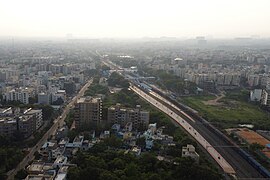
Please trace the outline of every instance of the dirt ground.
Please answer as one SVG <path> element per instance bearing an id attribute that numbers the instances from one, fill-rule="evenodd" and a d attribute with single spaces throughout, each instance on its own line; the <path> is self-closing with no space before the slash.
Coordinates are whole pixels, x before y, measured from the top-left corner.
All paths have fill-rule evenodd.
<path id="1" fill-rule="evenodd" d="M 221 95 L 218 96 L 214 99 L 206 101 L 201 101 L 206 105 L 219 106 L 224 104 L 221 102 L 217 102 L 224 97 L 225 97 L 225 93 L 223 92 L 222 91 Z"/>

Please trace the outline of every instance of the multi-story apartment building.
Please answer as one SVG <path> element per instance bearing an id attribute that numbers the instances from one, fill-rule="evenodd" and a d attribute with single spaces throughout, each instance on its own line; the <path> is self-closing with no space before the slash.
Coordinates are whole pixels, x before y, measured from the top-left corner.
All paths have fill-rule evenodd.
<path id="1" fill-rule="evenodd" d="M 19 73 L 19 72 L 20 71 L 9 68 L 1 68 L 0 71 L 0 81 L 6 81 L 10 79 L 10 78 L 18 77 Z M 14 78 L 16 79 L 18 78 Z"/>
<path id="2" fill-rule="evenodd" d="M 51 96 L 51 102 L 53 103 L 59 100 L 60 99 L 63 101 L 61 102 L 65 102 L 66 98 L 66 94 L 65 90 L 59 90 L 55 93 L 52 93 Z"/>
<path id="3" fill-rule="evenodd" d="M 132 124 L 133 129 L 146 128 L 148 127 L 149 121 L 149 112 L 147 111 L 141 110 L 141 107 L 139 106 L 135 107 L 137 108 L 131 109 L 121 108 L 121 105 L 118 104 L 109 108 L 108 109 L 108 123 L 113 124 L 120 124 L 121 127 L 124 127 L 126 124 L 131 122 Z"/>
<path id="4" fill-rule="evenodd" d="M 16 131 L 19 131 L 23 136 L 25 138 L 29 137 L 31 135 L 38 129 L 43 125 L 42 112 L 42 110 L 34 110 L 30 108 L 25 111 L 22 113 L 18 112 L 21 110 L 17 109 L 8 108 L 0 111 L 0 134 L 8 137 L 12 137 Z"/>
<path id="5" fill-rule="evenodd" d="M 32 135 L 36 130 L 36 120 L 34 116 L 35 115 L 23 115 L 16 118 L 17 122 L 18 130 L 19 130 L 21 134 L 22 133 L 24 138 L 26 138 Z"/>
<path id="6" fill-rule="evenodd" d="M 22 115 L 24 116 L 14 117 L 1 117 L 0 122 L 0 134 L 8 137 L 12 137 L 16 131 L 18 131 L 23 134 L 23 138 L 26 138 L 33 134 L 36 130 L 36 128 L 35 119 L 33 115 Z"/>
<path id="7" fill-rule="evenodd" d="M 262 90 L 261 97 L 261 104 L 267 106 L 269 106 L 270 104 L 270 92 L 269 94 L 268 90 L 264 90 L 266 89 Z"/>
<path id="8" fill-rule="evenodd" d="M 36 128 L 35 126 L 35 128 L 36 130 L 40 128 L 43 124 L 42 110 L 41 109 L 37 109 L 35 110 L 31 108 L 27 109 L 26 112 L 25 110 L 23 114 L 26 115 L 33 115 L 35 119 Z"/>
<path id="9" fill-rule="evenodd" d="M 75 124 L 76 128 L 82 127 L 85 126 L 90 126 L 94 125 L 95 126 L 101 123 L 102 107 L 102 102 L 101 98 L 85 97 L 78 99 L 76 104 L 75 105 L 75 114 L 74 116 L 75 120 Z"/>
<path id="10" fill-rule="evenodd" d="M 1 117 L 0 120 L 0 134 L 5 136 L 9 137 L 13 136 L 14 132 L 17 130 L 17 126 L 16 119 L 15 119 L 12 117 Z"/>
<path id="11" fill-rule="evenodd" d="M 15 88 L 17 89 L 12 89 L 7 91 L 7 92 L 3 94 L 3 99 L 7 101 L 19 101 L 25 104 L 28 104 L 29 102 L 29 97 L 32 97 L 34 93 L 32 92 L 35 91 L 31 88 Z"/>
<path id="12" fill-rule="evenodd" d="M 38 94 L 38 104 L 50 104 L 50 98 L 51 100 L 50 95 L 51 94 L 49 94 L 42 92 Z"/>

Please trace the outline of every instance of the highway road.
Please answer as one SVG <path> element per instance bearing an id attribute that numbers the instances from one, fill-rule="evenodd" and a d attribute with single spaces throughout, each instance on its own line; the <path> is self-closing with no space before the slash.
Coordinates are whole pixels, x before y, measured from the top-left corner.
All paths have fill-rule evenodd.
<path id="1" fill-rule="evenodd" d="M 166 99 L 162 97 L 156 93 L 152 91 L 149 92 L 148 95 L 143 91 L 135 89 L 137 94 L 138 94 L 153 105 L 167 114 L 172 118 L 180 125 L 202 145 L 209 153 L 221 167 L 226 173 L 231 174 L 235 173 L 238 178 L 262 178 L 261 174 L 255 169 L 241 156 L 226 142 L 222 139 L 200 122 L 192 118 L 180 109 Z M 186 118 L 183 117 L 183 112 L 186 116 Z"/>
<path id="2" fill-rule="evenodd" d="M 167 105 L 162 103 L 148 94 L 141 90 L 137 87 L 135 86 L 131 86 L 130 89 L 131 89 L 140 96 L 159 109 L 168 115 L 172 118 L 180 125 L 193 137 L 200 143 L 213 158 L 227 174 L 235 174 L 235 172 L 231 165 L 220 155 L 212 145 L 191 126 L 188 122 L 181 117 L 168 106 Z"/>
<path id="3" fill-rule="evenodd" d="M 235 151 L 227 142 L 225 142 L 214 133 L 207 128 L 204 124 L 197 120 L 196 120 L 188 115 L 166 99 L 154 92 L 151 92 L 151 95 L 159 99 L 168 105 L 174 108 L 178 111 L 180 115 L 184 114 L 187 118 L 182 117 L 193 122 L 189 123 L 191 124 L 193 128 L 205 137 L 212 145 L 214 147 L 218 150 L 225 159 L 228 159 L 228 161 L 236 171 L 236 174 L 240 177 L 261 177 L 261 175 L 244 159 L 237 153 Z"/>
<path id="4" fill-rule="evenodd" d="M 29 164 L 27 163 L 31 161 L 34 159 L 34 153 L 39 150 L 42 146 L 52 134 L 53 136 L 54 134 L 58 128 L 59 127 L 63 126 L 64 122 L 65 119 L 70 110 L 73 106 L 77 100 L 79 98 L 84 95 L 84 93 L 91 84 L 93 80 L 94 79 L 90 79 L 81 89 L 77 95 L 71 100 L 69 104 L 67 104 L 62 113 L 58 118 L 54 120 L 54 124 L 51 127 L 43 136 L 34 147 L 31 148 L 27 156 L 18 164 L 16 168 L 8 172 L 7 171 L 8 180 L 13 180 L 18 171 L 22 169 Z"/>
<path id="5" fill-rule="evenodd" d="M 245 159 L 237 152 L 236 152 L 234 148 L 231 144 L 227 142 L 210 129 L 205 126 L 199 119 L 195 119 L 188 116 L 185 112 L 178 108 L 167 100 L 160 98 L 162 96 L 154 95 L 151 92 L 151 96 L 157 99 L 162 104 L 168 107 L 172 112 L 174 116 L 178 115 L 183 119 L 190 123 L 191 127 L 190 128 L 194 131 L 193 136 L 198 133 L 211 145 L 205 146 L 207 151 L 210 147 L 210 149 L 214 149 L 219 153 L 215 153 L 214 157 L 212 156 L 216 161 L 217 154 L 220 154 L 223 159 L 230 165 L 228 169 L 224 168 L 222 169 L 228 172 L 232 171 L 232 174 L 234 170 L 238 179 L 263 179 L 263 176 Z M 112 69 L 118 70 L 122 68 L 114 64 L 111 61 L 107 60 L 102 62 L 107 65 Z M 149 102 L 149 98 L 144 99 Z M 118 73 L 124 76 L 124 73 Z M 185 116 L 187 117 L 183 117 L 183 113 Z M 179 117 L 177 116 L 176 120 Z M 173 119 L 173 117 L 169 114 Z M 202 146 L 204 145 L 200 143 Z M 182 124 L 177 123 L 180 125 Z M 217 164 L 221 165 L 220 163 Z"/>

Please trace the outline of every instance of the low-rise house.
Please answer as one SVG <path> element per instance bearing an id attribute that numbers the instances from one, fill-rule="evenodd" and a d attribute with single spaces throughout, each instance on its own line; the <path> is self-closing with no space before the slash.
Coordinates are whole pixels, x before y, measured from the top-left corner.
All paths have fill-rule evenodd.
<path id="1" fill-rule="evenodd" d="M 67 143 L 66 146 L 68 148 L 81 148 L 82 144 L 84 140 L 84 137 L 82 136 L 76 136 L 73 141 L 72 143 Z"/>
<path id="2" fill-rule="evenodd" d="M 55 135 L 56 139 L 59 140 L 67 136 L 68 131 L 68 127 L 66 126 L 64 126 L 58 129 L 57 130 L 56 134 Z"/>
<path id="3" fill-rule="evenodd" d="M 57 171 L 57 170 L 53 168 L 53 163 L 38 162 L 34 162 L 26 168 L 27 173 L 30 174 L 24 179 L 27 180 L 40 179 L 53 180 L 56 175 Z"/>
<path id="4" fill-rule="evenodd" d="M 57 159 L 57 157 L 62 155 L 64 153 L 65 149 L 66 148 L 58 147 L 58 146 L 57 142 L 45 142 L 44 144 L 39 151 L 39 152 L 44 158 L 48 158 L 48 160 Z"/>
<path id="5" fill-rule="evenodd" d="M 186 147 L 182 147 L 182 157 L 189 157 L 193 159 L 197 162 L 199 162 L 199 154 L 195 151 L 195 147 L 192 145 L 188 144 Z"/>
<path id="6" fill-rule="evenodd" d="M 113 124 L 112 128 L 111 128 L 114 133 L 115 133 L 119 132 L 121 127 L 120 128 L 120 124 Z"/>
<path id="7" fill-rule="evenodd" d="M 60 168 L 65 165 L 67 164 L 67 159 L 68 161 L 67 157 L 61 155 L 57 157 L 53 164 L 53 168 Z"/>
<path id="8" fill-rule="evenodd" d="M 134 155 L 139 156 L 141 153 L 141 148 L 137 146 L 135 146 L 131 149 L 131 153 L 136 154 Z"/>
<path id="9" fill-rule="evenodd" d="M 53 179 L 56 180 L 66 180 L 67 178 L 68 166 L 64 166 L 60 168 L 55 178 Z"/>
<path id="10" fill-rule="evenodd" d="M 144 148 L 148 149 L 152 149 L 153 145 L 154 147 L 154 143 L 153 139 L 146 139 L 145 141 L 146 147 Z"/>
<path id="11" fill-rule="evenodd" d="M 27 167 L 26 170 L 29 175 L 25 178 L 28 180 L 52 180 L 65 180 L 67 175 L 67 171 L 68 167 L 67 162 L 67 157 L 63 156 L 59 156 L 54 162 L 55 163 L 36 162 L 34 162 Z"/>

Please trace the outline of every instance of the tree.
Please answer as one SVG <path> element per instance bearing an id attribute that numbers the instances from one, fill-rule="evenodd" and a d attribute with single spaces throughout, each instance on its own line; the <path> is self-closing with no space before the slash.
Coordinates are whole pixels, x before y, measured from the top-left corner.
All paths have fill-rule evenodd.
<path id="1" fill-rule="evenodd" d="M 254 153 L 255 151 L 264 149 L 264 146 L 261 145 L 257 143 L 252 143 L 249 147 Z"/>
<path id="2" fill-rule="evenodd" d="M 104 142 L 107 146 L 113 147 L 116 148 L 120 148 L 122 145 L 122 141 L 114 135 L 112 135 L 112 136 L 105 139 Z"/>
<path id="3" fill-rule="evenodd" d="M 110 70 L 110 67 L 106 65 L 102 65 L 101 68 L 102 71 L 106 71 Z"/>
<path id="4" fill-rule="evenodd" d="M 17 131 L 14 131 L 13 135 L 13 139 L 16 141 L 20 141 L 24 139 L 24 137 L 22 133 L 22 132 L 19 131 L 19 130 L 15 130 Z"/>
<path id="5" fill-rule="evenodd" d="M 94 154 L 97 153 L 101 153 L 108 149 L 106 145 L 104 144 L 106 143 L 97 143 L 99 144 L 95 144 L 89 151 Z"/>
<path id="6" fill-rule="evenodd" d="M 71 131 L 68 131 L 67 137 L 68 137 L 71 142 L 78 134 L 79 133 L 74 130 L 69 130 Z"/>
<path id="7" fill-rule="evenodd" d="M 115 174 L 110 172 L 111 171 L 103 171 L 100 175 L 99 179 L 104 180 L 120 180 Z"/>
<path id="8" fill-rule="evenodd" d="M 157 159 L 153 154 L 149 153 L 143 153 L 140 158 L 140 163 L 142 167 L 143 167 L 145 172 L 149 172 L 149 171 L 153 172 L 157 169 L 155 169 L 156 162 L 157 164 Z"/>
<path id="9" fill-rule="evenodd" d="M 60 105 L 64 103 L 64 100 L 63 99 L 59 97 L 56 101 L 52 102 L 53 105 Z"/>
<path id="10" fill-rule="evenodd" d="M 161 176 L 155 173 L 147 173 L 143 179 L 152 180 L 161 180 L 164 178 L 161 178 Z"/>
<path id="11" fill-rule="evenodd" d="M 123 77 L 116 72 L 113 72 L 109 78 L 108 81 L 108 85 L 111 86 L 119 86 L 124 88 L 128 88 L 129 86 L 129 82 Z"/>
<path id="12" fill-rule="evenodd" d="M 136 144 L 141 147 L 144 147 L 145 145 L 145 137 L 141 137 L 136 139 Z"/>
<path id="13" fill-rule="evenodd" d="M 35 160 L 39 160 L 41 156 L 37 150 L 34 154 L 35 158 Z"/>
<path id="14" fill-rule="evenodd" d="M 0 147 L 6 146 L 10 144 L 10 139 L 5 136 L 0 135 Z"/>
<path id="15" fill-rule="evenodd" d="M 67 179 L 73 180 L 80 179 L 80 169 L 79 169 L 76 167 L 70 167 L 68 170 Z"/>
<path id="16" fill-rule="evenodd" d="M 28 173 L 27 174 L 26 170 L 22 169 L 23 170 L 18 171 L 16 175 L 15 174 L 15 179 L 20 179 L 18 180 L 25 179 L 27 177 Z"/>
<path id="17" fill-rule="evenodd" d="M 66 124 L 68 127 L 69 129 L 71 127 L 74 121 L 74 112 L 72 111 L 70 111 L 66 117 L 65 120 Z"/>
<path id="18" fill-rule="evenodd" d="M 7 179 L 6 170 L 4 166 L 0 166 L 0 179 Z"/>
<path id="19" fill-rule="evenodd" d="M 109 164 L 110 169 L 119 169 L 117 170 L 121 169 L 124 169 L 126 164 L 125 163 L 122 159 L 118 158 L 114 158 Z"/>
<path id="20" fill-rule="evenodd" d="M 138 167 L 135 163 L 131 162 L 132 163 L 128 164 L 124 171 L 125 171 L 126 176 L 130 178 L 135 178 L 139 179 L 140 177 L 140 175 Z"/>
<path id="21" fill-rule="evenodd" d="M 29 104 L 34 104 L 38 102 L 38 96 L 34 96 L 36 97 L 29 97 Z"/>
<path id="22" fill-rule="evenodd" d="M 44 105 L 42 106 L 41 107 L 42 111 L 42 115 L 45 121 L 46 120 L 50 120 L 52 118 L 54 110 L 52 106 L 48 105 Z"/>

